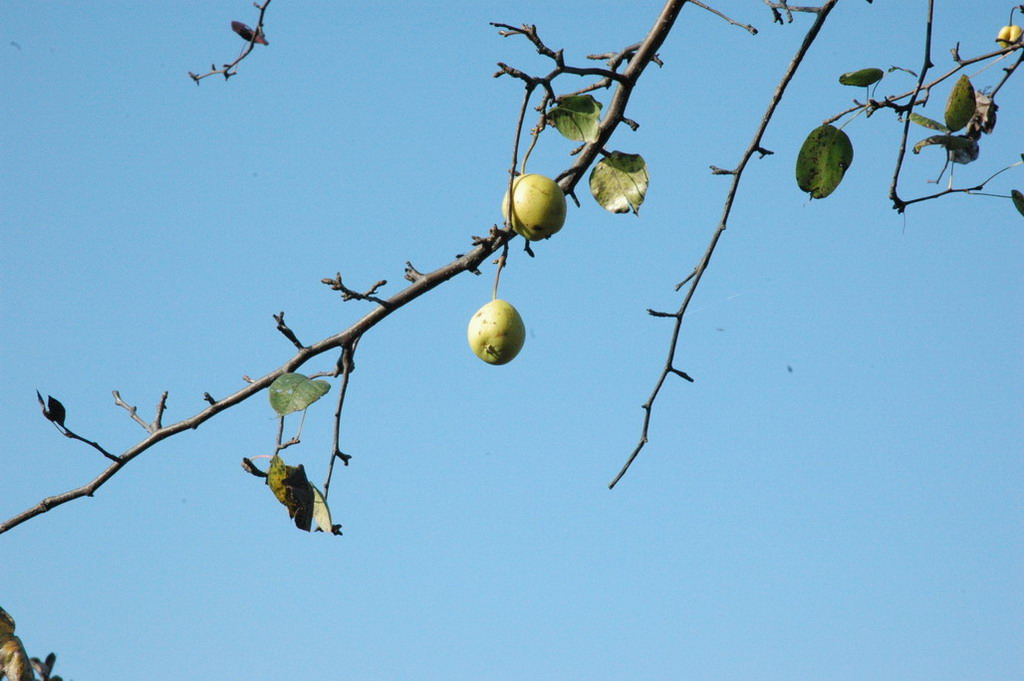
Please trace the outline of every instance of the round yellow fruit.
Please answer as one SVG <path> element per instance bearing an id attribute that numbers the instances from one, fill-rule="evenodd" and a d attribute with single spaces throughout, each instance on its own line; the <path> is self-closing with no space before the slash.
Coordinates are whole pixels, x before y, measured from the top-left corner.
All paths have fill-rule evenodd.
<path id="1" fill-rule="evenodd" d="M 514 198 L 510 223 L 515 231 L 529 240 L 545 239 L 559 231 L 564 223 L 567 209 L 565 196 L 559 185 L 549 178 L 538 174 L 525 174 L 515 179 L 513 183 Z M 502 204 L 502 213 L 505 218 L 509 220 L 509 194 L 506 190 Z"/>
<path id="2" fill-rule="evenodd" d="M 1009 25 L 1001 28 L 996 39 L 996 41 L 1000 47 L 1005 48 L 1019 41 L 1024 31 L 1020 25 Z"/>
<path id="3" fill-rule="evenodd" d="M 524 323 L 517 310 L 505 300 L 495 299 L 479 309 L 471 319 L 468 328 L 468 340 L 473 353 L 489 364 L 502 365 L 514 360 L 524 345 L 526 331 Z"/>

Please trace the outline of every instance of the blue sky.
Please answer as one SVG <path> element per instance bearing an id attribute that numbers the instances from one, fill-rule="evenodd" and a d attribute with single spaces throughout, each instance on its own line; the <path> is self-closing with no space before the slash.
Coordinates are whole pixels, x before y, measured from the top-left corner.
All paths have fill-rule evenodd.
<path id="1" fill-rule="evenodd" d="M 735 166 L 810 19 L 775 26 L 763 5 L 731 1 L 715 6 L 761 31 L 756 37 L 689 6 L 630 103 L 639 131 L 619 130 L 609 146 L 646 157 L 652 184 L 639 218 L 606 214 L 587 197 L 532 260 L 515 248 L 499 292 L 523 314 L 529 335 L 521 356 L 505 367 L 484 366 L 466 347 L 465 324 L 490 295 L 494 270 L 462 275 L 397 313 L 361 340 L 343 422 L 343 447 L 355 459 L 335 474 L 330 501 L 343 538 L 297 532 L 264 485 L 240 470 L 240 458 L 271 452 L 277 423 L 262 395 L 148 451 L 99 491 L 0 535 L 0 599 L 33 656 L 55 651 L 65 679 L 324 677 L 342 679 L 1006 679 L 1024 676 L 1024 560 L 1021 443 L 1024 439 L 1023 219 L 1005 198 L 951 196 L 895 214 L 887 198 L 900 127 L 886 111 L 846 125 L 857 155 L 844 183 L 828 200 L 809 202 L 792 180 L 796 154 L 806 133 L 863 93 L 837 84 L 838 74 L 867 66 L 920 68 L 923 3 L 841 2 L 800 71 L 763 142 L 774 154 L 749 166 L 730 222 L 685 322 L 678 363 L 696 382 L 670 381 L 656 404 L 649 445 L 614 492 L 606 487 L 638 440 L 644 403 L 664 360 L 670 326 L 644 311 L 678 306 L 674 285 L 694 268 L 718 221 L 728 182 L 707 168 Z M 491 76 L 498 60 L 532 72 L 550 68 L 524 40 L 499 38 L 487 22 L 530 23 L 573 64 L 641 39 L 659 4 L 570 2 L 272 3 L 267 16 L 269 47 L 256 50 L 233 79 L 192 82 L 186 73 L 233 59 L 241 45 L 228 23 L 255 20 L 249 2 L 164 4 L 6 2 L 0 8 L 4 182 L 0 184 L 0 337 L 7 399 L 0 415 L 1 517 L 91 480 L 106 464 L 94 451 L 60 437 L 38 413 L 34 390 L 62 399 L 72 429 L 119 452 L 144 435 L 109 396 L 115 388 L 148 419 L 162 391 L 170 391 L 165 423 L 201 411 L 203 392 L 223 397 L 292 357 L 271 316 L 280 311 L 305 344 L 342 330 L 369 310 L 366 303 L 343 303 L 318 281 L 339 272 L 357 290 L 387 278 L 386 294 L 399 290 L 406 259 L 423 271 L 442 265 L 498 220 L 522 87 Z M 936 4 L 935 73 L 945 72 L 955 42 L 965 57 L 990 51 L 1011 5 L 989 1 Z M 1024 131 L 1019 76 L 1000 92 L 999 122 L 976 163 L 956 169 L 959 182 L 975 183 L 1019 159 Z M 319 484 L 327 462 L 335 385 L 327 399 L 309 408 L 301 445 L 284 452 Z M 901 188 L 905 198 L 933 192 L 942 154 L 930 147 L 906 160 Z M 549 131 L 531 156 L 530 170 L 554 176 L 569 165 L 572 144 Z M 1024 187 L 1019 167 L 991 182 L 992 194 Z M 913 79 L 897 71 L 884 79 L 878 94 L 909 90 Z M 939 86 L 924 114 L 940 119 L 947 90 Z M 979 88 L 996 83 L 998 65 L 971 78 Z M 304 367 L 310 372 L 332 368 L 327 356 Z"/>

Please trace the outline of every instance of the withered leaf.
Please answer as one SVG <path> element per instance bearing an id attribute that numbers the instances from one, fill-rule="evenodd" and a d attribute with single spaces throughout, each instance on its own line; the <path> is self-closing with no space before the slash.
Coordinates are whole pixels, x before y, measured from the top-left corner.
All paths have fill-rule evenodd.
<path id="1" fill-rule="evenodd" d="M 245 40 L 264 45 L 269 45 L 265 38 L 262 29 L 258 29 L 254 34 L 254 30 L 242 22 L 232 21 L 231 26 L 232 30 Z"/>
<path id="2" fill-rule="evenodd" d="M 62 427 L 63 427 L 66 416 L 66 409 L 60 401 L 50 395 L 45 402 L 37 389 L 37 398 L 42 409 L 44 417 Z"/>
<path id="3" fill-rule="evenodd" d="M 975 91 L 976 106 L 974 114 L 968 124 L 965 132 L 966 136 L 976 139 L 980 138 L 981 134 L 990 134 L 993 130 L 996 124 L 996 114 L 998 107 L 989 95 L 979 91 Z"/>

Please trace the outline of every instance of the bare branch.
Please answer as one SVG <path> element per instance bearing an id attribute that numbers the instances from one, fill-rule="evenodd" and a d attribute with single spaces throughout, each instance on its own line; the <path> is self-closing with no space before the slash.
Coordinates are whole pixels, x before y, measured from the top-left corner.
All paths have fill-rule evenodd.
<path id="1" fill-rule="evenodd" d="M 218 70 L 215 65 L 211 65 L 210 71 L 201 75 L 192 72 L 188 74 L 198 85 L 199 81 L 210 76 L 219 74 L 223 75 L 226 80 L 237 73 L 237 65 L 249 55 L 257 44 L 267 45 L 264 32 L 264 15 L 271 0 L 265 0 L 262 5 L 253 3 L 259 12 L 255 30 L 241 24 L 241 30 L 235 29 L 243 38 L 248 35 L 247 42 L 238 57 Z M 232 22 L 233 27 L 239 22 Z"/>
<path id="2" fill-rule="evenodd" d="M 355 367 L 354 362 L 354 353 L 359 341 L 358 336 L 351 344 L 343 347 L 338 361 L 337 370 L 341 374 L 342 378 L 334 419 L 332 450 L 323 489 L 323 495 L 325 502 L 328 496 L 335 461 L 341 459 L 344 465 L 348 466 L 352 457 L 342 452 L 340 448 L 340 435 L 341 417 L 347 392 L 350 376 Z"/>
<path id="3" fill-rule="evenodd" d="M 698 0 L 690 0 L 691 4 L 694 4 L 720 17 L 732 25 L 745 29 L 752 35 L 756 35 L 758 33 L 757 29 L 750 25 L 740 23 L 730 18 L 718 10 L 708 6 Z"/>
<path id="4" fill-rule="evenodd" d="M 153 422 L 147 422 L 138 416 L 136 407 L 128 404 L 122 399 L 118 390 L 111 391 L 116 405 L 125 409 L 133 420 L 140 425 L 148 432 L 152 433 L 161 428 L 161 423 L 163 414 L 166 407 L 168 392 L 163 392 L 156 408 L 156 414 Z"/>
<path id="5" fill-rule="evenodd" d="M 789 6 L 787 0 L 780 0 L 777 2 L 770 0 L 764 0 L 765 4 L 771 9 L 773 16 L 773 21 L 780 24 L 784 23 L 779 10 L 785 10 L 787 19 L 786 23 L 793 23 L 793 12 L 799 12 L 814 13 L 819 12 L 821 8 L 816 7 L 796 6 Z"/>
<path id="6" fill-rule="evenodd" d="M 293 331 L 288 327 L 284 320 L 284 313 L 283 311 L 278 314 L 272 316 L 277 323 L 277 330 L 283 334 L 296 348 L 301 350 L 304 346 L 297 338 Z"/>
<path id="7" fill-rule="evenodd" d="M 819 10 L 813 23 L 779 83 L 772 97 L 752 140 L 732 174 L 732 182 L 726 197 L 720 221 L 702 258 L 694 271 L 684 282 L 689 281 L 690 285 L 676 314 L 665 364 L 647 401 L 643 406 L 645 412 L 639 441 L 618 474 L 610 481 L 609 488 L 613 488 L 626 473 L 649 439 L 648 432 L 653 406 L 667 377 L 671 374 L 692 381 L 688 375 L 675 367 L 675 358 L 683 319 L 695 292 L 709 264 L 720 237 L 725 231 L 743 172 L 752 157 L 763 151 L 761 140 L 787 88 L 828 16 L 839 0 L 827 0 Z"/>
<path id="8" fill-rule="evenodd" d="M 325 278 L 320 282 L 329 286 L 332 290 L 341 292 L 343 301 L 358 300 L 368 301 L 383 305 L 386 302 L 376 296 L 379 289 L 387 284 L 387 280 L 379 280 L 366 291 L 362 293 L 357 292 L 345 286 L 342 281 L 340 273 L 337 273 L 334 279 Z"/>
<path id="9" fill-rule="evenodd" d="M 908 115 L 904 123 L 897 155 L 897 159 L 890 187 L 889 195 L 897 212 L 902 213 L 907 204 L 898 196 L 898 187 L 899 177 L 906 152 L 906 147 L 911 121 Z M 928 0 L 923 64 L 922 69 L 915 88 L 911 96 L 909 105 L 913 108 L 918 92 L 922 89 L 928 70 L 934 66 L 931 60 L 931 52 L 934 0 Z"/>

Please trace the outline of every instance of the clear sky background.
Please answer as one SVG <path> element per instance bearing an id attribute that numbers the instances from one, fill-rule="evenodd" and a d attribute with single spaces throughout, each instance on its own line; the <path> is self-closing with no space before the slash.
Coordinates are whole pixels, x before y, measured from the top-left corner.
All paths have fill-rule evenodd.
<path id="1" fill-rule="evenodd" d="M 951 196 L 895 214 L 887 198 L 900 127 L 887 111 L 846 126 L 857 150 L 853 168 L 833 197 L 810 203 L 792 179 L 796 154 L 806 133 L 865 93 L 838 85 L 838 74 L 867 66 L 921 68 L 924 2 L 844 1 L 832 16 L 763 140 L 776 153 L 749 166 L 730 223 L 684 325 L 679 363 L 697 382 L 670 381 L 656 404 L 650 443 L 617 489 L 606 487 L 638 440 L 644 403 L 664 360 L 671 325 L 644 310 L 677 308 L 675 285 L 694 268 L 716 225 L 729 181 L 707 169 L 736 165 L 811 18 L 777 26 L 761 2 L 722 1 L 714 6 L 761 30 L 755 37 L 692 5 L 686 8 L 627 112 L 641 127 L 617 132 L 609 147 L 645 156 L 652 184 L 639 218 L 606 214 L 584 192 L 562 231 L 527 259 L 516 245 L 499 293 L 519 308 L 530 330 L 523 354 L 507 367 L 485 366 L 466 347 L 465 324 L 490 295 L 494 269 L 460 276 L 386 320 L 361 342 L 343 421 L 343 445 L 353 464 L 336 472 L 329 500 L 344 537 L 299 533 L 263 483 L 241 471 L 240 459 L 271 452 L 277 422 L 263 394 L 145 453 L 99 491 L 0 535 L 0 598 L 33 656 L 55 651 L 65 679 L 426 679 L 1003 680 L 1024 677 L 1024 393 L 1024 220 L 1005 198 Z M 0 414 L 0 517 L 85 483 L 106 468 L 106 459 L 57 433 L 39 414 L 35 389 L 63 400 L 72 429 L 119 452 L 145 435 L 110 398 L 115 388 L 149 420 L 162 391 L 170 391 L 166 423 L 201 411 L 204 391 L 222 398 L 293 356 L 270 315 L 280 311 L 305 344 L 339 331 L 370 310 L 367 303 L 343 303 L 318 280 L 339 273 L 356 290 L 386 278 L 385 295 L 399 291 L 406 259 L 423 272 L 446 263 L 499 220 L 522 86 L 493 76 L 498 61 L 543 74 L 551 68 L 524 39 L 500 38 L 487 22 L 530 23 L 573 64 L 642 39 L 661 6 L 656 2 L 273 2 L 267 16 L 268 47 L 255 50 L 235 78 L 192 82 L 186 73 L 232 60 L 242 45 L 228 22 L 256 20 L 250 2 L 1 4 L 0 9 L 0 159 L 0 267 L 4 401 Z M 955 43 L 965 57 L 991 51 L 1011 2 L 936 2 L 935 75 L 947 70 Z M 1019 159 L 1024 149 L 1023 81 L 1018 76 L 1000 94 L 999 124 L 975 164 L 956 168 L 957 183 L 973 184 Z M 285 452 L 320 485 L 328 459 L 336 380 L 329 398 L 309 408 L 301 445 Z M 907 198 L 933 192 L 943 154 L 930 147 L 907 159 L 901 192 Z M 535 149 L 529 170 L 554 176 L 569 165 L 573 144 L 550 131 Z M 884 78 L 877 95 L 910 90 L 913 78 L 897 71 Z M 991 193 L 1024 187 L 1019 167 L 991 181 Z M 923 113 L 940 119 L 948 88 L 941 86 Z M 972 77 L 978 88 L 995 84 L 1001 64 Z M 304 369 L 329 370 L 336 357 L 324 356 Z"/>

